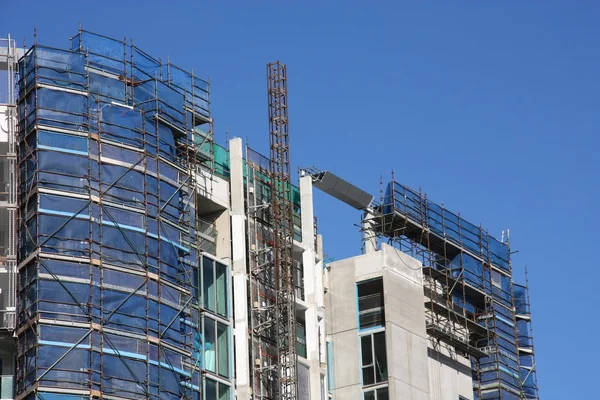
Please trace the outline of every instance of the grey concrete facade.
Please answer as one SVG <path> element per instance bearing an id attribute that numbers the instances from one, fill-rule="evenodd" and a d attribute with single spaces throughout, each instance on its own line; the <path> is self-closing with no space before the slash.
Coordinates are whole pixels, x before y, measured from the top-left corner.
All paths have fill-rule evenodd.
<path id="1" fill-rule="evenodd" d="M 326 317 L 328 337 L 332 344 L 333 399 L 362 399 L 363 393 L 373 388 L 388 386 L 389 399 L 432 400 L 455 400 L 462 396 L 467 399 L 472 399 L 472 386 L 470 364 L 469 360 L 438 347 L 426 334 L 422 267 L 420 262 L 390 246 L 383 244 L 380 250 L 328 264 L 329 285 L 326 297 Z M 379 330 L 385 330 L 388 381 L 370 386 L 363 386 L 361 378 L 361 352 L 360 337 L 366 332 L 359 330 L 357 283 L 370 280 L 382 277 L 384 295 L 385 325 Z"/>

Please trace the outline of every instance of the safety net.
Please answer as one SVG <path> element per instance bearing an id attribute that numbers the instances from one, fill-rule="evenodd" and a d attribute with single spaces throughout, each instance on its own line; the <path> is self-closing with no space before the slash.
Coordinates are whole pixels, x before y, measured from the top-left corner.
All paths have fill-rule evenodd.
<path id="1" fill-rule="evenodd" d="M 22 399 L 80 399 L 101 396 L 136 399 L 231 399 L 232 363 L 230 272 L 228 266 L 210 254 L 215 248 L 204 248 L 198 232 L 207 233 L 197 215 L 194 172 L 198 161 L 196 131 L 209 123 L 208 83 L 170 64 L 163 65 L 139 50 L 120 41 L 83 31 L 71 39 L 71 50 L 61 50 L 35 45 L 19 63 L 19 205 L 21 217 L 19 249 L 17 392 Z"/>

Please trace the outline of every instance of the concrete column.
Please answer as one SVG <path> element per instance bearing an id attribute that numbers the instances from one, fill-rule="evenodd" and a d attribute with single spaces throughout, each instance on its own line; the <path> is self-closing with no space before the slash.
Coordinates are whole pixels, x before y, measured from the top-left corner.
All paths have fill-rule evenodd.
<path id="1" fill-rule="evenodd" d="M 324 307 L 324 263 L 321 259 L 315 266 L 315 303 L 318 308 Z"/>
<path id="2" fill-rule="evenodd" d="M 375 230 L 374 217 L 372 210 L 368 209 L 364 211 L 364 217 L 362 223 L 363 234 L 364 246 L 364 250 L 365 254 L 377 251 L 377 238 Z"/>
<path id="3" fill-rule="evenodd" d="M 231 226 L 232 218 L 231 220 L 230 210 L 225 210 L 215 219 L 215 227 L 218 233 L 216 245 L 216 250 L 215 255 L 219 258 L 225 259 L 231 257 L 232 248 L 231 245 Z"/>
<path id="4" fill-rule="evenodd" d="M 247 297 L 246 235 L 246 219 L 244 203 L 245 195 L 243 180 L 244 164 L 241 138 L 232 138 L 230 142 L 230 171 L 232 247 L 232 274 L 234 297 L 234 325 L 235 359 L 235 370 L 236 394 L 238 400 L 251 400 L 251 383 L 249 377 L 249 355 Z"/>
<path id="5" fill-rule="evenodd" d="M 320 262 L 317 267 L 315 260 L 315 246 L 314 221 L 312 176 L 305 176 L 300 179 L 301 210 L 302 232 L 302 244 L 304 249 L 302 254 L 303 266 L 305 300 L 308 306 L 305 313 L 306 331 L 307 356 L 310 366 L 310 400 L 319 400 L 321 396 L 320 379 L 320 352 L 319 346 L 320 338 L 318 326 L 319 322 L 318 317 L 317 292 L 322 290 L 322 279 L 320 279 L 321 287 L 317 285 L 317 276 L 322 274 L 320 266 Z"/>

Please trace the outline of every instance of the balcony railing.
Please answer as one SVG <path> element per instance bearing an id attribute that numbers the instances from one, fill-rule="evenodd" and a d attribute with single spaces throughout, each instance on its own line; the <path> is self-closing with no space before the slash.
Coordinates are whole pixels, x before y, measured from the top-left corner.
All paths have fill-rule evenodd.
<path id="1" fill-rule="evenodd" d="M 217 235 L 217 231 L 216 226 L 213 222 L 199 218 L 197 218 L 197 228 L 198 232 L 209 237 L 216 239 Z"/>
<path id="2" fill-rule="evenodd" d="M 15 326 L 15 310 L 0 310 L 0 331 L 7 330 L 11 331 L 14 330 Z M 1 400 L 4 398 L 0 399 Z"/>
<path id="3" fill-rule="evenodd" d="M 384 316 L 384 309 L 383 298 L 380 292 L 359 297 L 359 309 L 360 329 L 377 326 L 383 326 L 385 321 Z"/>
<path id="4" fill-rule="evenodd" d="M 215 223 L 199 218 L 197 218 L 197 231 L 199 235 L 201 240 L 200 245 L 201 250 L 212 254 L 216 254 L 216 242 L 218 234 Z"/>

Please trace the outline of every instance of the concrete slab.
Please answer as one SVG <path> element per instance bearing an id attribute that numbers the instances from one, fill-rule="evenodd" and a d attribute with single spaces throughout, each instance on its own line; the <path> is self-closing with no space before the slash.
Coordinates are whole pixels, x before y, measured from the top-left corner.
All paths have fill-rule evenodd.
<path id="1" fill-rule="evenodd" d="M 350 330 L 356 330 L 358 325 L 358 317 L 356 307 L 356 286 L 354 274 L 354 263 L 352 259 L 336 262 L 329 272 L 330 286 L 330 290 L 328 294 L 330 301 L 330 306 L 327 310 L 329 326 L 328 333 L 333 334 Z"/>
<path id="2" fill-rule="evenodd" d="M 386 269 L 384 272 L 384 293 L 385 313 L 386 321 L 401 326 L 405 329 L 422 338 L 427 339 L 425 319 L 424 296 L 422 286 L 418 285 L 393 271 Z"/>
<path id="3" fill-rule="evenodd" d="M 430 400 L 429 393 L 421 391 L 405 383 L 395 379 L 390 380 L 390 399 L 399 399 L 422 400 Z"/>
<path id="4" fill-rule="evenodd" d="M 333 369 L 334 377 L 334 389 L 356 385 L 360 385 L 360 376 L 358 338 L 358 332 L 356 329 L 338 333 L 332 336 Z M 344 399 L 357 398 L 359 397 L 337 397 L 336 398 Z"/>
<path id="5" fill-rule="evenodd" d="M 388 349 L 388 362 L 390 379 L 395 379 L 407 385 L 415 388 L 423 392 L 429 393 L 429 379 L 427 349 L 427 339 L 421 337 L 401 327 L 394 324 L 388 323 L 387 328 L 386 337 Z"/>

